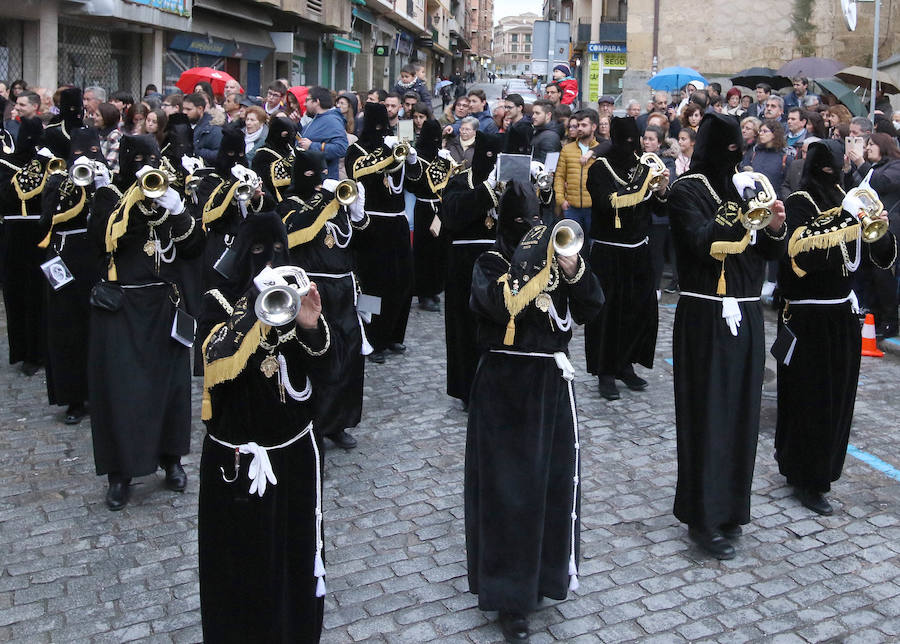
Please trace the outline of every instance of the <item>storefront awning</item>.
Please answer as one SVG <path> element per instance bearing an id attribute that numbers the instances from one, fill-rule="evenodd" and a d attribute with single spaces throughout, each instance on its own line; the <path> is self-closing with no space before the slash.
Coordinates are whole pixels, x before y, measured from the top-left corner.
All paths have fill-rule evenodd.
<path id="1" fill-rule="evenodd" d="M 335 50 L 344 51 L 353 54 L 359 54 L 361 51 L 361 44 L 359 40 L 349 39 L 337 36 L 332 36 L 332 45 Z"/>
<path id="2" fill-rule="evenodd" d="M 377 25 L 377 17 L 373 15 L 371 11 L 362 7 L 357 6 L 352 8 L 352 15 L 357 18 L 363 21 L 373 25 Z"/>

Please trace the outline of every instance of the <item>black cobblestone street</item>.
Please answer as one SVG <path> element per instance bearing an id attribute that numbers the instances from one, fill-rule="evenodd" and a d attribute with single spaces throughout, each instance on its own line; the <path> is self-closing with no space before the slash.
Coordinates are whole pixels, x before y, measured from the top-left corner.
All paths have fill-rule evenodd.
<path id="1" fill-rule="evenodd" d="M 638 372 L 650 380 L 650 389 L 640 395 L 623 389 L 623 399 L 609 404 L 598 395 L 595 380 L 584 375 L 582 332 L 573 339 L 583 464 L 581 587 L 564 602 L 545 601 L 531 620 L 533 642 L 745 642 L 896 642 L 900 637 L 900 483 L 897 433 L 900 411 L 895 392 L 900 370 L 896 353 L 880 359 L 864 358 L 851 444 L 859 456 L 848 456 L 843 478 L 833 486 L 834 516 L 821 518 L 799 505 L 779 474 L 773 458 L 775 391 L 769 358 L 752 505 L 753 520 L 737 543 L 738 558 L 723 563 L 706 557 L 688 540 L 686 530 L 671 514 L 676 473 L 674 411 L 670 359 L 674 296 L 663 296 L 656 368 Z M 94 475 L 89 421 L 72 428 L 61 423 L 61 411 L 47 408 L 43 372 L 29 379 L 7 364 L 0 369 L 0 483 L 0 640 L 23 642 L 196 642 L 201 640 L 196 536 L 198 452 L 204 430 L 199 418 L 200 379 L 195 379 L 194 453 L 184 459 L 190 482 L 185 495 L 163 490 L 162 474 L 137 480 L 131 503 L 122 513 L 109 513 L 103 501 L 105 479 Z M 324 642 L 491 642 L 503 640 L 493 616 L 477 609 L 477 598 L 467 592 L 462 493 L 466 414 L 444 394 L 444 336 L 442 316 L 413 308 L 406 355 L 390 357 L 385 365 L 368 365 L 363 423 L 355 431 L 360 447 L 347 452 L 332 447 L 326 454 L 325 511 L 327 586 Z M 5 329 L 0 353 L 6 356 Z"/>

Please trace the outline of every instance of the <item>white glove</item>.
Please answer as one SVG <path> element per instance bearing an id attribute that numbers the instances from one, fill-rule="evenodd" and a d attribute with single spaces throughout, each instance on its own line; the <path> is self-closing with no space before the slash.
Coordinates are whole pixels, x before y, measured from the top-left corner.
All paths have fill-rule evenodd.
<path id="1" fill-rule="evenodd" d="M 330 192 L 334 193 L 339 183 L 339 180 L 329 179 L 325 179 L 322 184 L 322 188 Z"/>
<path id="2" fill-rule="evenodd" d="M 362 183 L 358 182 L 357 183 L 358 198 L 349 207 L 350 217 L 352 222 L 360 222 L 365 216 L 365 189 Z"/>
<path id="3" fill-rule="evenodd" d="M 95 188 L 99 188 L 107 186 L 111 183 L 111 176 L 109 168 L 103 162 L 95 162 L 94 175 L 94 182 Z"/>
<path id="4" fill-rule="evenodd" d="M 755 194 L 756 190 L 756 183 L 750 172 L 738 172 L 732 176 L 732 183 L 743 200 L 746 188 L 750 188 Z"/>
<path id="5" fill-rule="evenodd" d="M 496 166 L 492 170 L 488 177 L 486 181 L 491 189 L 495 189 L 497 184 L 497 171 Z"/>
<path id="6" fill-rule="evenodd" d="M 544 171 L 544 165 L 540 162 L 536 161 L 532 161 L 530 167 L 531 178 L 536 178 L 538 174 Z"/>
<path id="7" fill-rule="evenodd" d="M 200 169 L 204 167 L 203 160 L 199 157 L 192 157 L 187 155 L 183 155 L 181 161 L 182 166 L 190 176 Z"/>
<path id="8" fill-rule="evenodd" d="M 37 155 L 45 157 L 51 159 L 56 156 L 46 147 L 42 147 L 37 150 Z"/>
<path id="9" fill-rule="evenodd" d="M 170 187 L 169 187 L 163 195 L 155 199 L 154 202 L 161 207 L 169 211 L 170 214 L 175 215 L 181 214 L 185 208 L 184 202 L 176 190 Z"/>
<path id="10" fill-rule="evenodd" d="M 272 286 L 286 286 L 287 282 L 270 266 L 265 266 L 253 280 L 254 284 L 259 291 L 262 291 Z"/>
<path id="11" fill-rule="evenodd" d="M 384 144 L 392 150 L 399 142 L 399 138 L 393 135 L 384 137 Z"/>
<path id="12" fill-rule="evenodd" d="M 406 159 L 406 163 L 413 165 L 417 162 L 417 152 L 413 147 L 409 147 L 409 152 Z"/>
<path id="13" fill-rule="evenodd" d="M 732 335 L 736 337 L 741 323 L 742 317 L 741 311 L 738 303 L 736 299 L 732 297 L 723 297 L 722 303 L 723 307 L 722 316 L 725 320 L 730 330 Z"/>
<path id="14" fill-rule="evenodd" d="M 243 165 L 236 165 L 232 167 L 231 172 L 232 176 L 239 181 L 253 185 L 257 185 L 260 181 L 259 177 L 255 171 Z"/>
<path id="15" fill-rule="evenodd" d="M 145 174 L 157 169 L 149 165 L 145 165 L 139 169 L 135 174 L 139 181 Z"/>
<path id="16" fill-rule="evenodd" d="M 453 161 L 452 156 L 449 150 L 443 148 L 438 151 L 438 157 L 445 159 L 449 161 Z"/>

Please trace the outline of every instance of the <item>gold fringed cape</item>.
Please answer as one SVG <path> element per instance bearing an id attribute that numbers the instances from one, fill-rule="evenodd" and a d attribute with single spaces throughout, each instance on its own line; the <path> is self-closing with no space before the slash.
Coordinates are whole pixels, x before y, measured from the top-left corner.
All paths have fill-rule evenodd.
<path id="1" fill-rule="evenodd" d="M 340 205 L 336 198 L 332 198 L 328 203 L 324 203 L 327 198 L 322 192 L 318 192 L 305 204 L 308 209 L 322 208 L 320 212 L 308 226 L 302 227 L 295 227 L 288 225 L 295 222 L 289 222 L 296 211 L 292 210 L 282 219 L 288 227 L 288 247 L 293 248 L 312 241 L 328 220 L 332 219 L 338 212 Z"/>
<path id="2" fill-rule="evenodd" d="M 396 162 L 391 151 L 384 146 L 380 146 L 370 153 L 357 143 L 353 144 L 366 154 L 354 160 L 352 168 L 352 179 L 357 180 L 367 175 L 377 173 L 395 164 Z"/>
<path id="3" fill-rule="evenodd" d="M 127 231 L 131 209 L 145 197 L 139 187 L 135 184 L 130 187 L 122 197 L 107 222 L 105 237 L 105 248 L 110 257 L 108 271 L 108 279 L 116 282 L 117 276 L 114 254 L 117 249 L 118 241 Z"/>
<path id="4" fill-rule="evenodd" d="M 791 260 L 792 271 L 799 277 L 804 277 L 807 273 L 796 264 L 796 257 L 801 253 L 819 249 L 820 250 L 836 247 L 843 243 L 855 241 L 860 233 L 860 224 L 858 220 L 843 211 L 840 205 L 834 207 L 825 211 L 820 211 L 811 196 L 805 192 L 794 193 L 806 198 L 814 205 L 818 214 L 816 218 L 806 226 L 799 226 L 792 235 L 788 244 L 788 255 Z"/>
<path id="5" fill-rule="evenodd" d="M 25 218 L 27 215 L 26 202 L 32 198 L 40 194 L 44 189 L 49 173 L 41 164 L 38 159 L 32 159 L 23 169 L 15 173 L 12 181 L 17 195 L 21 203 L 21 215 Z"/>
<path id="6" fill-rule="evenodd" d="M 83 210 L 87 199 L 86 191 L 84 187 L 71 184 L 75 190 L 76 194 L 81 193 L 75 205 L 63 212 L 53 215 L 50 228 L 46 236 L 42 241 L 38 243 L 38 248 L 48 248 L 51 239 L 54 226 L 61 224 L 74 218 Z M 65 195 L 61 185 L 60 194 L 60 200 Z M 71 182 L 67 178 L 64 182 Z"/>
<path id="7" fill-rule="evenodd" d="M 220 218 L 228 207 L 231 202 L 240 183 L 236 180 L 232 182 L 223 180 L 212 192 L 204 205 L 202 215 L 202 223 L 205 231 L 208 224 Z M 227 189 L 218 205 L 214 205 L 216 200 L 216 196 L 222 193 L 223 189 Z M 230 185 L 230 188 L 225 188 Z"/>
<path id="8" fill-rule="evenodd" d="M 622 187 L 610 195 L 610 203 L 615 210 L 615 228 L 622 228 L 618 210 L 635 206 L 645 201 L 652 177 L 649 166 L 637 163 L 635 175 L 631 181 L 627 181 L 618 176 L 606 158 L 601 157 L 597 160 L 604 165 L 616 183 Z"/>
<path id="9" fill-rule="evenodd" d="M 525 248 L 546 242 L 545 258 L 542 267 L 533 276 L 529 276 L 526 271 L 521 277 L 525 284 L 518 288 L 518 278 L 513 278 L 512 271 L 503 275 L 497 280 L 498 285 L 502 283 L 504 303 L 510 316 L 503 342 L 507 346 L 513 345 L 515 337 L 515 317 L 520 313 L 541 293 L 550 285 L 558 269 L 555 259 L 555 249 L 549 239 L 549 233 L 550 229 L 546 226 L 536 226 L 525 235 L 519 245 L 519 249 Z M 513 287 L 509 286 L 512 279 Z M 547 240 L 543 239 L 546 234 Z"/>

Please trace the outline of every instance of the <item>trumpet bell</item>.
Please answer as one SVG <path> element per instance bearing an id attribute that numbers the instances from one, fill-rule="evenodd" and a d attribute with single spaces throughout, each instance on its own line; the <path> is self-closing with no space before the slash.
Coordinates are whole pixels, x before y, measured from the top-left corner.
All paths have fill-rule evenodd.
<path id="1" fill-rule="evenodd" d="M 552 230 L 552 241 L 555 252 L 562 256 L 573 256 L 577 254 L 583 246 L 584 240 L 584 232 L 581 226 L 577 221 L 569 219 L 563 219 L 556 224 Z"/>
<path id="2" fill-rule="evenodd" d="M 771 209 L 777 199 L 777 195 L 770 181 L 764 174 L 757 172 L 749 172 L 753 179 L 760 187 L 754 196 L 747 200 L 747 211 L 740 214 L 740 221 L 747 230 L 760 230 L 768 226 L 773 216 Z"/>
<path id="3" fill-rule="evenodd" d="M 889 228 L 888 222 L 881 219 L 880 214 L 885 209 L 876 192 L 866 185 L 861 185 L 848 191 L 847 195 L 855 208 L 856 212 L 851 212 L 859 219 L 862 230 L 862 240 L 868 244 L 877 241 L 887 233 Z"/>
<path id="4" fill-rule="evenodd" d="M 153 199 L 160 197 L 166 192 L 169 186 L 169 179 L 161 170 L 151 170 L 143 175 L 140 180 L 139 187 L 146 198 Z"/>
<path id="5" fill-rule="evenodd" d="M 51 174 L 66 173 L 67 167 L 67 163 L 63 158 L 53 157 L 48 161 L 47 166 L 47 172 Z"/>
<path id="6" fill-rule="evenodd" d="M 290 286 L 273 286 L 262 291 L 256 300 L 254 308 L 257 318 L 265 324 L 275 327 L 285 326 L 295 319 L 300 310 L 300 293 Z"/>
<path id="7" fill-rule="evenodd" d="M 235 199 L 239 202 L 248 202 L 255 192 L 255 188 L 251 184 L 242 182 L 238 186 L 235 192 Z"/>
<path id="8" fill-rule="evenodd" d="M 335 188 L 335 197 L 341 205 L 347 206 L 355 202 L 358 197 L 358 189 L 355 182 L 350 180 L 341 180 Z"/>
<path id="9" fill-rule="evenodd" d="M 78 186 L 85 187 L 93 183 L 94 177 L 94 169 L 93 164 L 77 163 L 72 166 L 70 171 L 70 175 L 73 183 Z"/>
<path id="10" fill-rule="evenodd" d="M 409 155 L 410 147 L 408 143 L 402 142 L 396 145 L 392 150 L 392 155 L 395 161 L 399 163 L 404 162 Z"/>
<path id="11" fill-rule="evenodd" d="M 871 243 L 879 240 L 888 232 L 889 228 L 888 222 L 879 218 L 872 218 L 867 214 L 860 217 L 862 229 L 862 238 L 864 242 Z"/>

